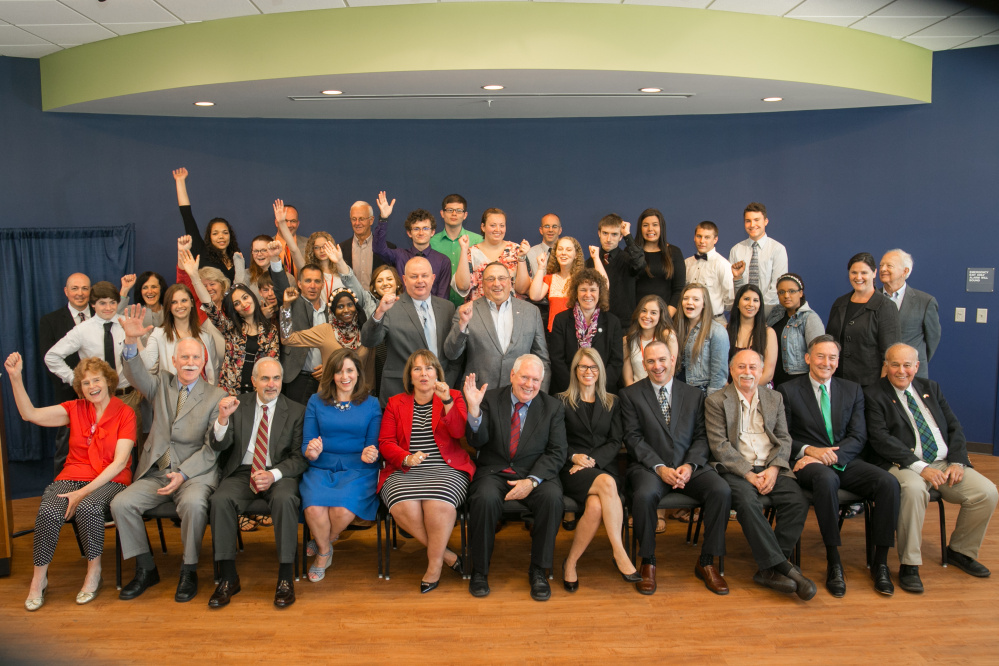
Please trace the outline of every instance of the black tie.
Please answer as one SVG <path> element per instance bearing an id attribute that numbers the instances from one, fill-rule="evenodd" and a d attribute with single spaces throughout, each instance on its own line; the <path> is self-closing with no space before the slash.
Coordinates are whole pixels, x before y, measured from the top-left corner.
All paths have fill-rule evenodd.
<path id="1" fill-rule="evenodd" d="M 695 253 L 695 259 L 698 260 L 707 260 L 707 254 L 703 253 Z"/>
<path id="2" fill-rule="evenodd" d="M 104 327 L 105 331 L 104 336 L 104 354 L 105 360 L 112 368 L 116 368 L 114 348 L 114 342 L 111 331 L 114 322 L 105 322 Z"/>

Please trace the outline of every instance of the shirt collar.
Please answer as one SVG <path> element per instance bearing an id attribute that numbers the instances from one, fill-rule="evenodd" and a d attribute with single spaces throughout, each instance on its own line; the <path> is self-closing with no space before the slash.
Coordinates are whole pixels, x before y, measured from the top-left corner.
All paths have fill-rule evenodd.
<path id="1" fill-rule="evenodd" d="M 77 320 L 80 313 L 82 313 L 87 320 L 92 317 L 89 306 L 85 306 L 84 310 L 77 310 L 72 304 L 67 302 L 69 310 L 74 320 Z"/>
<path id="2" fill-rule="evenodd" d="M 907 283 L 903 282 L 902 286 L 893 294 L 895 295 L 889 294 L 888 290 L 883 286 L 883 293 L 890 298 L 894 300 L 904 300 L 904 295 L 907 287 Z"/>
<path id="3" fill-rule="evenodd" d="M 664 386 L 666 387 L 668 395 L 672 396 L 672 388 L 674 377 L 671 377 L 667 383 L 663 385 L 656 384 L 650 377 L 649 379 L 655 393 L 658 396 L 660 389 Z"/>
<path id="4" fill-rule="evenodd" d="M 182 389 L 186 387 L 189 394 L 197 384 L 200 378 L 200 377 L 195 379 L 191 384 L 185 385 L 178 379 L 178 390 Z"/>
<path id="5" fill-rule="evenodd" d="M 765 232 L 763 235 L 757 242 L 761 248 L 765 245 L 769 238 Z M 747 241 L 751 248 L 753 242 L 754 242 L 752 238 L 748 238 Z"/>
<path id="6" fill-rule="evenodd" d="M 507 299 L 498 305 L 496 304 L 490 299 L 484 296 L 490 309 L 497 312 L 501 311 L 503 307 L 510 304 L 514 295 L 512 289 L 511 292 Z"/>
<path id="7" fill-rule="evenodd" d="M 752 408 L 758 403 L 759 389 L 757 388 L 754 392 L 751 400 L 747 400 L 745 396 L 740 391 L 736 390 L 738 396 L 741 403 L 747 407 Z"/>
<path id="8" fill-rule="evenodd" d="M 512 388 L 510 393 L 511 401 L 511 405 L 515 407 L 518 402 L 520 402 L 514 393 Z M 533 399 L 523 403 L 529 407 Z"/>
<path id="9" fill-rule="evenodd" d="M 825 385 L 827 390 L 831 394 L 831 378 L 825 382 L 821 383 L 815 380 L 809 372 L 808 377 L 814 392 L 820 391 L 819 387 L 822 385 Z"/>
<path id="10" fill-rule="evenodd" d="M 275 406 L 279 396 L 275 397 L 272 401 L 266 403 L 262 403 L 258 395 L 256 399 L 256 405 L 258 408 L 265 405 L 272 414 Z"/>

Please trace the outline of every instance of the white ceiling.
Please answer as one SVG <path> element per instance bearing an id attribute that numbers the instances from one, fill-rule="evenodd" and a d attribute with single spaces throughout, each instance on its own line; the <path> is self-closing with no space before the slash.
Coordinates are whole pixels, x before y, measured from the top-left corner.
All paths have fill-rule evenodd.
<path id="1" fill-rule="evenodd" d="M 36 58 L 73 46 L 131 33 L 209 20 L 251 15 L 307 10 L 444 1 L 450 0 L 105 0 L 0 0 L 0 55 L 17 57 Z M 612 4 L 636 4 L 694 8 L 781 16 L 786 18 L 827 23 L 875 33 L 905 41 L 933 51 L 999 44 L 999 14 L 954 0 L 582 0 Z"/>

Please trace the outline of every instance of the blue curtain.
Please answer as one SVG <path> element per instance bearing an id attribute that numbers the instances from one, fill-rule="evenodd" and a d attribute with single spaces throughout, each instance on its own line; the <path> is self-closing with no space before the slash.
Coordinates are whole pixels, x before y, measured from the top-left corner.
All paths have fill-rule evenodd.
<path id="1" fill-rule="evenodd" d="M 121 226 L 66 229 L 0 229 L 0 360 L 5 360 L 10 353 L 18 350 L 24 358 L 24 383 L 35 406 L 53 405 L 55 401 L 50 377 L 45 373 L 44 350 L 38 350 L 38 322 L 42 315 L 68 305 L 63 289 L 67 277 L 76 271 L 88 275 L 93 283 L 106 279 L 118 287 L 121 276 L 133 272 L 135 228 L 134 223 Z M 41 460 L 54 452 L 54 430 L 31 425 L 21 420 L 14 401 L 9 381 L 5 378 L 1 383 L 9 461 Z"/>

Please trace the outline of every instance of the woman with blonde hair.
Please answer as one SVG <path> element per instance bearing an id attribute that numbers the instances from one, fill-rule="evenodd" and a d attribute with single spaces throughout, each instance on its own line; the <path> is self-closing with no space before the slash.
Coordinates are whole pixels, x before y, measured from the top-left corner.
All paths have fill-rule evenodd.
<path id="1" fill-rule="evenodd" d="M 714 320 L 709 296 L 706 287 L 698 283 L 692 283 L 685 286 L 680 295 L 680 307 L 674 318 L 675 327 L 682 356 L 677 372 L 677 378 L 709 395 L 723 388 L 728 381 L 728 357 L 730 344 L 726 329 Z"/>

